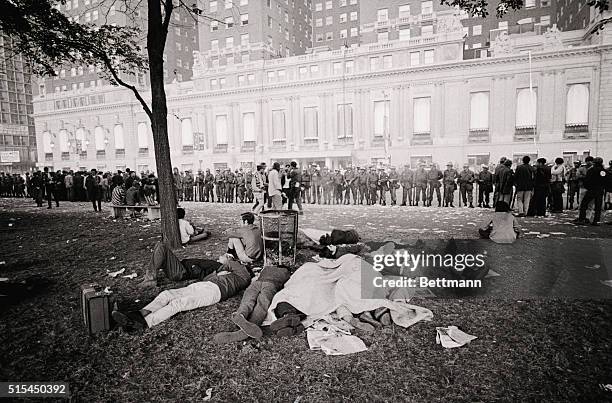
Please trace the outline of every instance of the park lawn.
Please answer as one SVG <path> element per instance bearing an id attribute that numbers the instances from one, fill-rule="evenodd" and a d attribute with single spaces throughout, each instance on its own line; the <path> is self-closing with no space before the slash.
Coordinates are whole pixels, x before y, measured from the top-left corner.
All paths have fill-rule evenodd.
<path id="1" fill-rule="evenodd" d="M 140 277 L 159 234 L 159 223 L 116 220 L 92 212 L 84 202 L 51 210 L 32 208 L 28 201 L 0 200 L 0 241 L 1 255 L 0 276 L 18 280 L 35 277 L 51 281 L 39 293 L 12 304 L 0 304 L 0 381 L 67 381 L 73 395 L 84 401 L 118 401 L 201 400 L 212 387 L 212 401 L 452 401 L 605 401 L 612 397 L 598 385 L 612 383 L 612 302 L 605 300 L 467 298 L 463 299 L 414 298 L 411 303 L 432 309 L 435 319 L 404 329 L 394 326 L 372 334 L 357 333 L 369 347 L 368 351 L 354 355 L 333 357 L 309 350 L 305 335 L 280 340 L 266 335 L 262 340 L 221 346 L 211 343 L 214 333 L 233 329 L 228 317 L 239 305 L 239 296 L 209 308 L 184 313 L 149 331 L 133 334 L 117 330 L 91 337 L 84 330 L 79 302 L 79 286 L 94 281 L 111 287 L 123 307 L 142 307 L 160 290 L 139 291 L 132 279 L 107 277 L 107 272 L 126 268 L 124 275 L 136 272 Z M 304 225 L 315 226 L 321 222 L 339 226 L 368 226 L 362 233 L 365 240 L 376 241 L 397 238 L 397 227 L 426 228 L 440 219 L 438 213 L 415 213 L 405 225 L 391 217 L 387 223 L 379 208 L 345 207 L 314 208 L 304 219 Z M 213 238 L 179 253 L 184 257 L 198 255 L 214 258 L 224 251 L 223 230 L 234 223 L 244 206 L 188 205 L 188 214 L 205 222 Z M 447 350 L 435 344 L 435 326 L 455 325 L 479 338 L 463 348 Z M 439 228 L 449 228 L 449 223 L 439 222 Z M 607 237 L 606 228 L 598 236 Z"/>

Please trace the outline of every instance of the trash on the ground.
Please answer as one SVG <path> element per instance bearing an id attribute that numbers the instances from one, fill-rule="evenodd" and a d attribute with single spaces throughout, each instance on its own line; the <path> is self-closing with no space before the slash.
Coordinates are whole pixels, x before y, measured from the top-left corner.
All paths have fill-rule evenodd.
<path id="1" fill-rule="evenodd" d="M 137 299 L 133 302 L 137 303 L 140 302 L 140 301 L 141 300 Z"/>
<path id="2" fill-rule="evenodd" d="M 111 288 L 107 286 L 103 291 L 106 293 L 111 293 L 113 292 L 109 289 Z"/>
<path id="3" fill-rule="evenodd" d="M 116 258 L 117 257 L 113 256 L 108 259 L 110 260 L 115 260 Z"/>
<path id="4" fill-rule="evenodd" d="M 212 388 L 208 388 L 206 391 L 206 396 L 201 400 L 205 401 L 209 401 L 212 397 Z"/>
<path id="5" fill-rule="evenodd" d="M 501 276 L 500 274 L 491 269 L 490 268 L 487 274 L 484 278 L 496 277 Z"/>
<path id="6" fill-rule="evenodd" d="M 524 235 L 540 235 L 540 232 L 532 231 L 528 232 Z"/>
<path id="7" fill-rule="evenodd" d="M 540 234 L 542 235 L 537 235 L 537 238 L 543 239 L 541 238 L 546 238 L 550 237 L 550 234 Z"/>
<path id="8" fill-rule="evenodd" d="M 2 265 L 6 264 L 6 261 L 0 261 L 0 265 Z"/>
<path id="9" fill-rule="evenodd" d="M 14 225 L 11 223 L 9 223 L 8 226 L 11 227 Z"/>
<path id="10" fill-rule="evenodd" d="M 9 281 L 9 278 L 2 277 L 1 279 L 0 277 L 0 282 L 5 282 Z"/>
<path id="11" fill-rule="evenodd" d="M 607 286 L 612 287 L 612 280 L 601 280 L 601 282 L 602 284 Z"/>
<path id="12" fill-rule="evenodd" d="M 322 350 L 327 355 L 346 355 L 366 351 L 367 349 L 364 343 L 359 337 L 329 330 L 328 331 L 309 329 L 307 331 L 307 337 L 310 349 L 313 350 Z"/>
<path id="13" fill-rule="evenodd" d="M 604 390 L 608 392 L 612 392 L 612 384 L 600 384 L 599 386 Z"/>
<path id="14" fill-rule="evenodd" d="M 599 269 L 601 266 L 599 264 L 595 264 L 591 266 L 584 266 L 585 268 L 590 269 Z"/>
<path id="15" fill-rule="evenodd" d="M 460 347 L 471 342 L 473 340 L 477 338 L 476 336 L 470 335 L 460 330 L 455 326 L 450 326 L 446 327 L 436 327 L 436 344 L 440 344 L 446 348 L 453 348 Z"/>
<path id="16" fill-rule="evenodd" d="M 550 235 L 566 235 L 566 233 L 562 232 L 550 232 Z"/>
<path id="17" fill-rule="evenodd" d="M 137 277 L 137 273 L 134 273 L 127 275 L 121 277 L 125 278 L 132 279 Z"/>
<path id="18" fill-rule="evenodd" d="M 123 268 L 115 272 L 110 272 L 109 271 L 108 276 L 114 278 L 121 274 L 125 272 L 125 268 Z"/>

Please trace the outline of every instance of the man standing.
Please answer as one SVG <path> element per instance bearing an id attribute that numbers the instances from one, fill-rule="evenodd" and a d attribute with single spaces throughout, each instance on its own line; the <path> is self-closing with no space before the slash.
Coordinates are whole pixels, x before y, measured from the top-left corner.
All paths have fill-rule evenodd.
<path id="1" fill-rule="evenodd" d="M 415 173 L 415 202 L 414 206 L 418 206 L 421 198 L 422 198 L 424 207 L 427 205 L 427 197 L 426 193 L 427 187 L 427 173 L 425 170 L 425 164 L 421 162 L 418 167 Z"/>
<path id="2" fill-rule="evenodd" d="M 433 163 L 432 164 L 430 169 L 427 173 L 427 179 L 429 187 L 429 190 L 427 202 L 427 206 L 431 207 L 433 200 L 433 195 L 435 191 L 438 204 L 438 208 L 442 206 L 441 199 L 441 195 L 440 188 L 441 184 L 440 181 L 443 177 L 442 172 L 438 169 L 437 164 Z"/>
<path id="3" fill-rule="evenodd" d="M 350 205 L 351 201 L 351 194 L 353 199 L 353 204 L 357 204 L 356 186 L 355 183 L 357 178 L 357 174 L 353 167 L 349 166 L 344 174 L 344 177 L 346 189 L 344 197 L 344 205 Z"/>
<path id="4" fill-rule="evenodd" d="M 493 176 L 489 170 L 488 165 L 483 164 L 477 178 L 478 184 L 478 207 L 490 208 L 490 194 L 493 189 Z"/>
<path id="5" fill-rule="evenodd" d="M 309 203 L 310 205 L 311 200 L 311 196 L 310 192 L 311 188 L 311 184 L 312 180 L 311 175 L 308 169 L 304 168 L 301 175 L 302 177 L 301 184 L 302 182 L 301 190 L 302 188 L 302 202 L 305 203 Z"/>
<path id="6" fill-rule="evenodd" d="M 391 204 L 392 206 L 396 205 L 397 201 L 397 189 L 400 187 L 399 182 L 399 174 L 398 174 L 395 166 L 392 166 L 390 172 L 388 176 L 388 180 L 391 199 Z"/>
<path id="7" fill-rule="evenodd" d="M 359 189 L 359 202 L 363 205 L 365 199 L 366 205 L 370 205 L 369 198 L 369 194 L 367 180 L 368 175 L 365 168 L 361 168 L 358 177 L 357 182 Z"/>
<path id="8" fill-rule="evenodd" d="M 389 189 L 389 176 L 386 171 L 384 167 L 380 167 L 378 177 L 378 187 L 380 192 L 379 201 L 380 205 L 386 206 L 386 194 Z"/>
<path id="9" fill-rule="evenodd" d="M 191 170 L 187 170 L 184 177 L 183 187 L 184 187 L 185 200 L 188 201 L 193 201 L 193 195 L 194 179 Z"/>
<path id="10" fill-rule="evenodd" d="M 553 213 L 561 213 L 563 210 L 563 193 L 565 192 L 565 188 L 564 183 L 566 174 L 565 169 L 565 162 L 563 158 L 557 157 L 555 160 L 555 165 L 551 169 L 551 182 L 552 210 Z"/>
<path id="11" fill-rule="evenodd" d="M 499 180 L 498 188 L 496 188 L 496 192 L 498 192 L 498 201 L 505 201 L 510 206 L 512 202 L 513 187 L 514 181 L 514 173 L 511 168 L 512 160 L 506 159 L 499 170 L 498 176 Z"/>
<path id="12" fill-rule="evenodd" d="M 95 211 L 101 211 L 101 206 L 102 194 L 98 175 L 96 169 L 92 169 L 87 177 L 85 181 L 85 186 L 87 190 L 87 194 L 88 198 L 92 203 Z"/>
<path id="13" fill-rule="evenodd" d="M 271 200 L 272 209 L 277 210 L 282 210 L 282 186 L 280 176 L 280 163 L 274 162 L 273 166 L 268 175 L 268 194 Z"/>
<path id="14" fill-rule="evenodd" d="M 236 196 L 237 202 L 240 201 L 240 203 L 245 203 L 246 189 L 245 177 L 242 168 L 241 168 L 237 171 L 235 179 L 236 181 Z"/>
<path id="15" fill-rule="evenodd" d="M 333 177 L 333 182 L 334 196 L 335 204 L 342 204 L 343 202 L 343 193 L 344 181 L 344 177 L 338 168 L 336 168 L 335 173 Z"/>
<path id="16" fill-rule="evenodd" d="M 452 162 L 447 162 L 447 168 L 443 174 L 444 196 L 444 207 L 454 207 L 454 193 L 457 187 L 456 180 L 459 176 L 457 171 L 453 167 Z"/>
<path id="17" fill-rule="evenodd" d="M 469 201 L 469 208 L 473 208 L 473 184 L 475 180 L 474 172 L 470 170 L 468 164 L 464 164 L 463 170 L 459 175 L 458 181 L 460 190 L 460 195 L 462 198 L 464 206 L 466 206 Z"/>
<path id="18" fill-rule="evenodd" d="M 204 178 L 204 196 L 205 194 L 204 201 L 207 202 L 214 202 L 214 187 L 215 179 L 214 175 L 210 172 L 210 169 L 206 169 L 206 172 Z"/>
<path id="19" fill-rule="evenodd" d="M 530 163 L 530 156 L 524 156 L 522 160 L 523 163 L 516 168 L 515 176 L 516 198 L 518 217 L 525 217 L 529 210 L 530 203 L 532 198 L 535 184 L 535 172 Z"/>
<path id="20" fill-rule="evenodd" d="M 52 209 L 52 197 L 56 203 L 56 207 L 59 207 L 59 201 L 55 189 L 55 180 L 53 174 L 50 172 L 48 167 L 44 167 L 43 179 L 45 194 L 48 204 L 48 209 Z"/>
<path id="21" fill-rule="evenodd" d="M 580 184 L 578 178 L 578 171 L 582 162 L 574 160 L 573 167 L 566 171 L 566 180 L 568 184 L 568 199 L 569 209 L 573 211 L 574 205 L 574 198 L 576 197 L 577 205 L 579 202 L 579 196 Z"/>
<path id="22" fill-rule="evenodd" d="M 581 202 L 579 217 L 575 222 L 577 224 L 587 224 L 589 223 L 586 217 L 586 211 L 591 201 L 594 201 L 594 216 L 591 225 L 598 226 L 601 216 L 602 204 L 607 178 L 606 179 L 607 173 L 603 166 L 603 159 L 599 157 L 593 159 L 593 165 L 587 172 L 583 182 L 586 192 Z"/>
<path id="23" fill-rule="evenodd" d="M 612 208 L 612 159 L 611 161 L 610 159 L 608 168 L 605 170 L 606 174 L 605 191 L 606 192 L 605 199 L 605 209 L 607 210 L 611 210 Z"/>
<path id="24" fill-rule="evenodd" d="M 546 216 L 546 200 L 549 193 L 550 185 L 550 171 L 546 169 L 546 158 L 538 158 L 534 178 L 534 189 L 533 202 L 534 208 L 529 208 L 528 215 L 532 215 L 531 213 L 537 216 Z"/>
<path id="25" fill-rule="evenodd" d="M 66 174 L 64 178 L 64 182 L 67 194 L 67 200 L 71 202 L 74 201 L 74 191 L 73 187 L 74 183 L 73 182 L 73 171 L 71 170 Z"/>
<path id="26" fill-rule="evenodd" d="M 257 171 L 252 175 L 252 179 L 251 184 L 254 196 L 256 201 L 253 210 L 254 214 L 259 214 L 265 207 L 265 203 L 264 196 L 266 188 L 265 166 L 261 164 L 257 166 Z"/>
<path id="27" fill-rule="evenodd" d="M 334 187 L 334 176 L 327 167 L 324 167 L 322 173 L 323 198 L 323 204 L 332 204 L 332 195 Z"/>
<path id="28" fill-rule="evenodd" d="M 227 168 L 226 171 L 224 178 L 225 188 L 225 202 L 228 203 L 233 203 L 234 199 L 235 181 L 236 181 L 235 176 L 235 175 L 230 168 Z"/>
<path id="29" fill-rule="evenodd" d="M 406 206 L 408 200 L 408 205 L 412 207 L 413 203 L 412 192 L 414 180 L 414 171 L 411 170 L 409 164 L 405 164 L 400 177 L 400 182 L 402 186 L 402 202 L 401 206 Z"/>
<path id="30" fill-rule="evenodd" d="M 500 192 L 499 194 L 500 186 L 500 172 L 505 169 L 505 161 L 508 159 L 505 157 L 501 157 L 499 163 L 495 167 L 493 175 L 493 180 L 495 187 L 494 191 L 493 206 L 495 206 L 500 197 Z"/>
<path id="31" fill-rule="evenodd" d="M 368 200 L 368 205 L 375 205 L 378 197 L 378 176 L 376 173 L 375 169 L 372 165 L 367 175 L 367 186 L 369 195 Z"/>
<path id="32" fill-rule="evenodd" d="M 311 204 L 321 204 L 321 188 L 323 181 L 322 175 L 320 169 L 317 167 L 313 170 L 311 179 L 312 193 L 312 199 Z"/>
<path id="33" fill-rule="evenodd" d="M 290 169 L 288 173 L 289 186 L 288 197 L 288 209 L 291 210 L 293 209 L 293 203 L 297 204 L 300 215 L 303 214 L 303 210 L 301 200 L 301 189 L 302 175 L 300 171 L 297 166 L 297 162 L 292 161 L 290 165 Z"/>
<path id="34" fill-rule="evenodd" d="M 224 175 L 220 172 L 220 169 L 216 169 L 215 178 L 215 182 L 217 198 L 217 202 L 220 203 L 224 201 L 225 189 L 224 179 Z"/>
<path id="35" fill-rule="evenodd" d="M 245 195 L 247 204 L 248 203 L 253 203 L 254 199 L 253 194 L 252 182 L 253 176 L 252 168 L 249 167 L 246 172 L 245 175 L 245 188 L 246 193 Z"/>
<path id="36" fill-rule="evenodd" d="M 182 200 L 182 180 L 181 176 L 177 167 L 176 166 L 173 170 L 173 183 L 175 192 L 175 196 L 177 203 Z M 129 181 L 129 183 L 126 179 L 126 187 L 127 189 L 131 188 L 132 182 L 134 181 Z"/>
<path id="37" fill-rule="evenodd" d="M 197 195 L 195 195 L 195 199 L 200 202 L 204 202 L 204 175 L 201 169 L 198 169 L 198 173 L 195 177 L 195 184 L 197 191 Z"/>

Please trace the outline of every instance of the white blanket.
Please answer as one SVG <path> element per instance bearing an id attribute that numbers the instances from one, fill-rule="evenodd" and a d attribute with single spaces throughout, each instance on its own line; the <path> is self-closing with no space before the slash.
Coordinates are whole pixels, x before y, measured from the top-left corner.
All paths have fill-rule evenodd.
<path id="1" fill-rule="evenodd" d="M 308 262 L 301 266 L 291 277 L 282 290 L 275 295 L 269 308 L 264 325 L 271 323 L 276 319 L 274 310 L 280 302 L 287 302 L 308 316 L 307 323 L 333 312 L 342 305 L 355 314 L 376 309 L 380 307 L 390 308 L 392 320 L 401 327 L 408 327 L 421 320 L 431 320 L 433 316 L 432 312 L 428 309 L 408 304 L 406 296 L 400 292 L 387 295 L 387 290 L 368 287 L 361 288 L 362 277 L 367 281 L 370 276 L 376 273 L 370 264 L 353 254 L 348 254 L 334 260 L 324 259 L 319 262 Z"/>

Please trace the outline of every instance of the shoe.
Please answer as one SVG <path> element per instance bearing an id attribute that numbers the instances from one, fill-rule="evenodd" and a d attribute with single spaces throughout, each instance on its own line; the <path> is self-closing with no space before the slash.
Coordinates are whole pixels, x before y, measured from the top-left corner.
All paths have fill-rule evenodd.
<path id="1" fill-rule="evenodd" d="M 576 219 L 571 222 L 575 224 L 576 225 L 587 225 L 589 224 L 588 220 L 584 219 Z"/>
<path id="2" fill-rule="evenodd" d="M 406 203 L 403 203 L 399 206 L 406 206 Z"/>
<path id="3" fill-rule="evenodd" d="M 249 336 L 242 330 L 231 332 L 222 332 L 214 335 L 213 340 L 215 343 L 220 344 L 233 343 L 243 341 L 249 339 Z"/>
<path id="4" fill-rule="evenodd" d="M 359 319 L 362 321 L 370 324 L 376 328 L 380 328 L 382 326 L 381 323 L 376 320 L 369 311 L 366 311 L 359 316 Z"/>
<path id="5" fill-rule="evenodd" d="M 349 322 L 352 326 L 358 329 L 368 332 L 374 332 L 375 330 L 374 326 L 368 323 L 360 321 L 358 318 L 353 317 Z"/>
<path id="6" fill-rule="evenodd" d="M 301 323 L 294 327 L 286 327 L 282 328 L 275 332 L 275 334 L 279 337 L 288 337 L 302 333 L 305 329 L 303 325 Z"/>
<path id="7" fill-rule="evenodd" d="M 450 207 L 454 208 L 455 207 L 453 203 L 450 203 Z"/>
<path id="8" fill-rule="evenodd" d="M 589 224 L 592 226 L 599 226 L 601 225 L 597 222 L 593 222 Z"/>
<path id="9" fill-rule="evenodd" d="M 136 311 L 132 312 L 128 312 L 124 313 L 120 311 L 112 311 L 112 317 L 119 326 L 127 330 L 140 330 L 148 327 L 144 318 L 140 313 Z"/>
<path id="10" fill-rule="evenodd" d="M 257 325 L 248 321 L 243 315 L 238 313 L 234 313 L 231 317 L 232 322 L 242 330 L 248 337 L 252 338 L 257 339 L 261 338 L 263 334 L 261 328 Z"/>
<path id="11" fill-rule="evenodd" d="M 295 327 L 301 323 L 301 318 L 296 314 L 289 314 L 278 319 L 270 324 L 271 331 L 275 333 L 279 330 L 283 328 L 291 327 Z"/>
<path id="12" fill-rule="evenodd" d="M 473 204 L 471 203 L 470 202 L 469 208 L 474 208 Z"/>

